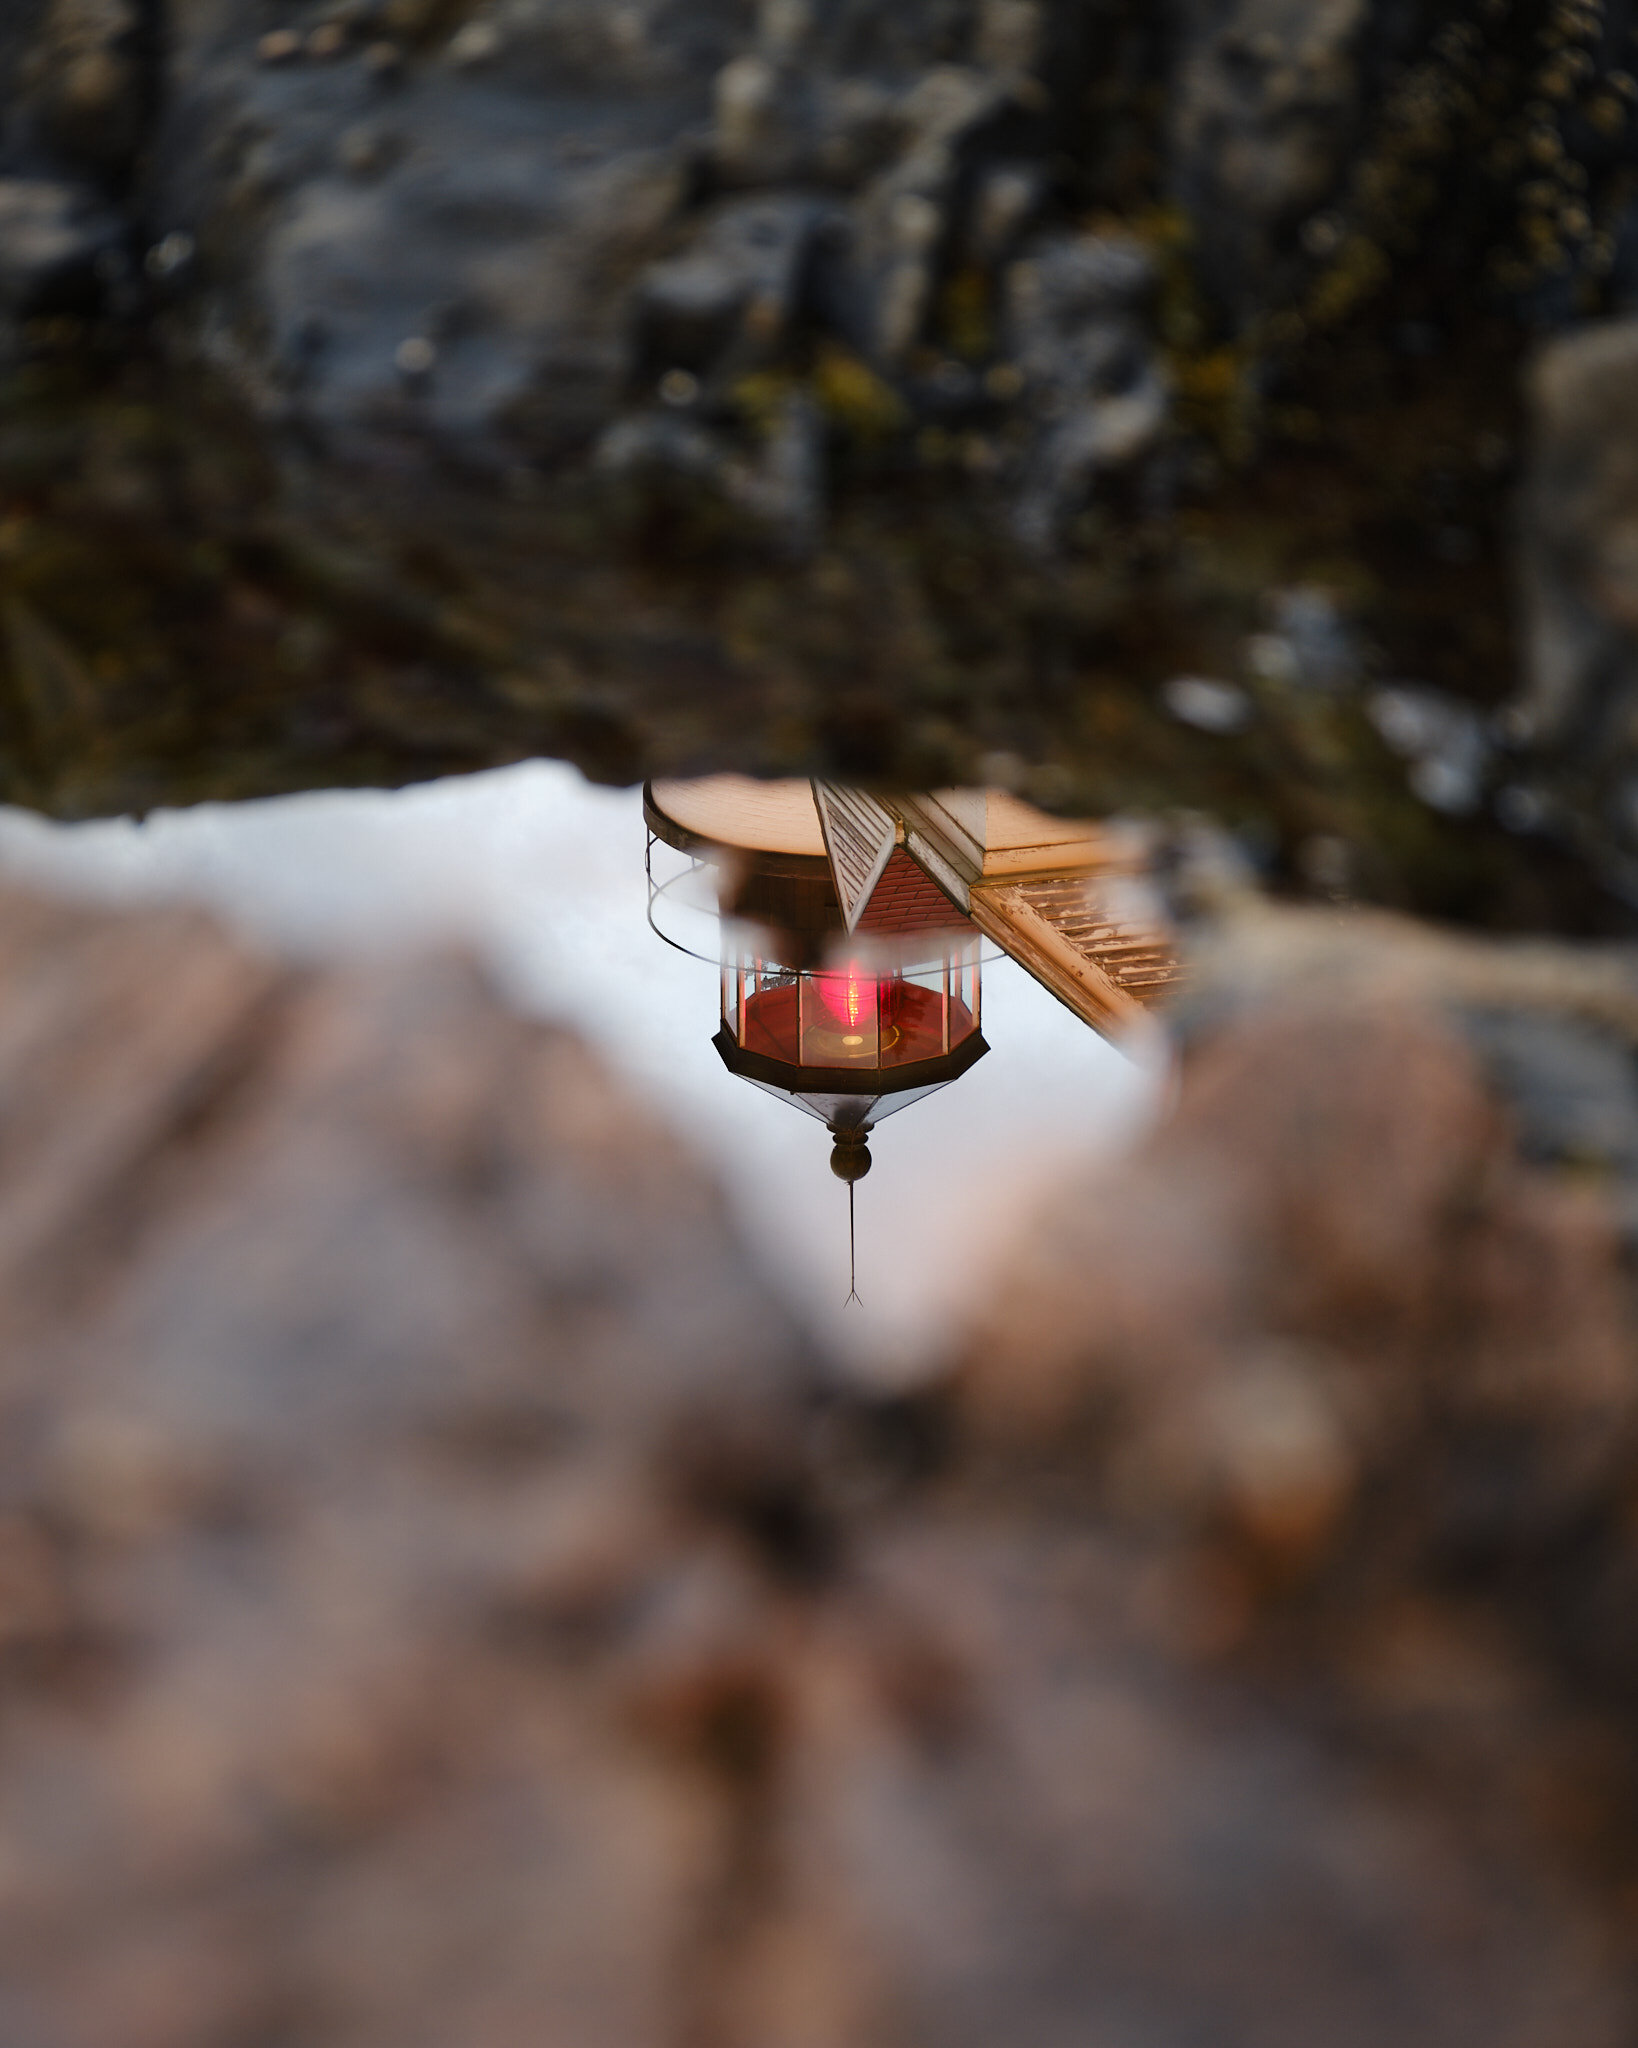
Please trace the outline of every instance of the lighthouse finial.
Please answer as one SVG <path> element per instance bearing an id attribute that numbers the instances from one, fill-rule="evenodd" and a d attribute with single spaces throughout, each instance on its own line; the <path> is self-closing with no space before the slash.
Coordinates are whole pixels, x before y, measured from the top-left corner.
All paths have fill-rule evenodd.
<path id="1" fill-rule="evenodd" d="M 861 1305 L 856 1286 L 856 1251 L 854 1193 L 855 1184 L 871 1170 L 872 1161 L 868 1148 L 869 1128 L 856 1126 L 842 1127 L 832 1124 L 830 1130 L 834 1141 L 830 1164 L 832 1172 L 847 1184 L 849 1200 L 850 1289 L 845 1305 Z"/>

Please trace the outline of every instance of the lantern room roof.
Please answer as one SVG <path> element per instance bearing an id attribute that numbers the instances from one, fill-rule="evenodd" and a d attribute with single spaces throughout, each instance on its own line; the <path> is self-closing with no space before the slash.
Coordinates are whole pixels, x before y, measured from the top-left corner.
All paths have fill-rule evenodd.
<path id="1" fill-rule="evenodd" d="M 663 780 L 652 783 L 648 792 L 650 809 L 690 838 L 742 851 L 826 859 L 825 843 L 810 781 L 804 780 L 763 781 L 735 775 L 721 775 L 692 781 Z"/>
<path id="2" fill-rule="evenodd" d="M 756 853 L 826 860 L 827 848 L 812 785 L 807 779 L 760 780 L 735 774 L 688 780 L 668 779 L 652 782 L 647 791 L 651 822 L 674 828 L 663 835 L 673 843 L 696 841 Z M 979 867 L 986 876 L 1098 864 L 1108 856 L 1104 829 L 1085 821 L 1054 818 L 1001 790 L 942 791 L 922 801 L 962 825 L 979 850 Z"/>

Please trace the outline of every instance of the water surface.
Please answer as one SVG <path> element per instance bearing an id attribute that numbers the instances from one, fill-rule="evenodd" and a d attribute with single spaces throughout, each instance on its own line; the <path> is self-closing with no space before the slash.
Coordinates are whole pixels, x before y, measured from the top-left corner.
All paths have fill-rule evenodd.
<path id="1" fill-rule="evenodd" d="M 910 1377 L 933 1358 L 1062 1176 L 1124 1147 L 1154 1112 L 1164 1066 L 1154 1045 L 1117 1052 L 1005 957 L 985 966 L 983 1028 L 992 1051 L 954 1085 L 884 1121 L 872 1140 L 875 1168 L 856 1193 L 860 1306 L 848 1307 L 847 1191 L 829 1173 L 830 1138 L 815 1122 L 727 1073 L 710 1041 L 718 1025 L 718 972 L 665 946 L 648 927 L 641 791 L 596 788 L 563 764 L 537 763 L 395 791 L 340 791 L 63 827 L 22 812 L 0 810 L 0 873 L 116 900 L 192 899 L 212 905 L 243 930 L 294 955 L 343 959 L 449 937 L 473 945 L 524 1010 L 575 1025 L 714 1165 L 741 1230 L 823 1338 L 863 1370 Z"/>

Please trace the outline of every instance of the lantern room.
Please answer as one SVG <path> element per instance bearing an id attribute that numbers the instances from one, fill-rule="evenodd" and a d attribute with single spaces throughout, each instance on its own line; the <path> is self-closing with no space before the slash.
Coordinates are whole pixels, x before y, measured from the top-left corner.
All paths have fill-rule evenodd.
<path id="1" fill-rule="evenodd" d="M 832 1169 L 851 1184 L 869 1170 L 868 1134 L 881 1119 L 955 1081 L 983 1056 L 980 934 L 967 916 L 898 844 L 890 818 L 883 827 L 849 795 L 845 814 L 820 786 L 718 777 L 702 782 L 652 785 L 644 803 L 650 834 L 650 918 L 660 935 L 703 955 L 669 928 L 690 891 L 697 908 L 709 892 L 718 911 L 721 999 L 716 1048 L 731 1073 L 787 1100 L 828 1127 L 833 1139 Z M 689 855 L 689 870 L 658 881 L 652 857 L 655 840 Z"/>
<path id="2" fill-rule="evenodd" d="M 979 940 L 954 931 L 924 934 L 913 949 L 920 958 L 854 945 L 831 966 L 795 970 L 752 945 L 724 962 L 718 1052 L 731 1072 L 789 1100 L 827 1125 L 840 1143 L 843 1133 L 864 1134 L 881 1119 L 959 1078 L 988 1050 L 980 1031 L 981 1005 Z"/>

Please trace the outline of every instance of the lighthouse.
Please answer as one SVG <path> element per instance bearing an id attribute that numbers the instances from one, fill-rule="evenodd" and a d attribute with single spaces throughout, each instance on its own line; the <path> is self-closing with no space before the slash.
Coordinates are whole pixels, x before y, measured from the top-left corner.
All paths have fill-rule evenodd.
<path id="1" fill-rule="evenodd" d="M 960 1079 L 989 1049 L 982 1035 L 981 956 L 1005 954 L 1094 1031 L 1119 1042 L 1178 987 L 1182 972 L 1174 935 L 1144 874 L 1147 855 L 1141 832 L 1119 822 L 1052 818 L 1004 791 L 963 789 L 879 796 L 832 783 L 721 777 L 651 784 L 645 789 L 651 926 L 664 939 L 720 967 L 719 1055 L 730 1072 L 814 1117 L 830 1132 L 832 1172 L 852 1188 L 871 1171 L 870 1136 L 882 1120 Z M 659 879 L 653 856 L 660 843 L 687 857 L 684 870 Z M 690 900 L 698 923 L 692 940 L 672 929 Z"/>
<path id="2" fill-rule="evenodd" d="M 715 1045 L 728 1071 L 816 1118 L 831 1134 L 831 1169 L 851 1186 L 870 1171 L 869 1137 L 880 1121 L 960 1079 L 989 1050 L 981 1034 L 981 934 L 970 918 L 907 852 L 893 817 L 862 794 L 803 782 L 762 783 L 725 775 L 694 782 L 653 783 L 645 791 L 645 816 L 651 838 L 650 917 L 660 935 L 679 943 L 666 928 L 668 884 L 654 880 L 652 841 L 689 855 L 692 882 L 709 875 L 719 914 L 720 1019 Z"/>

